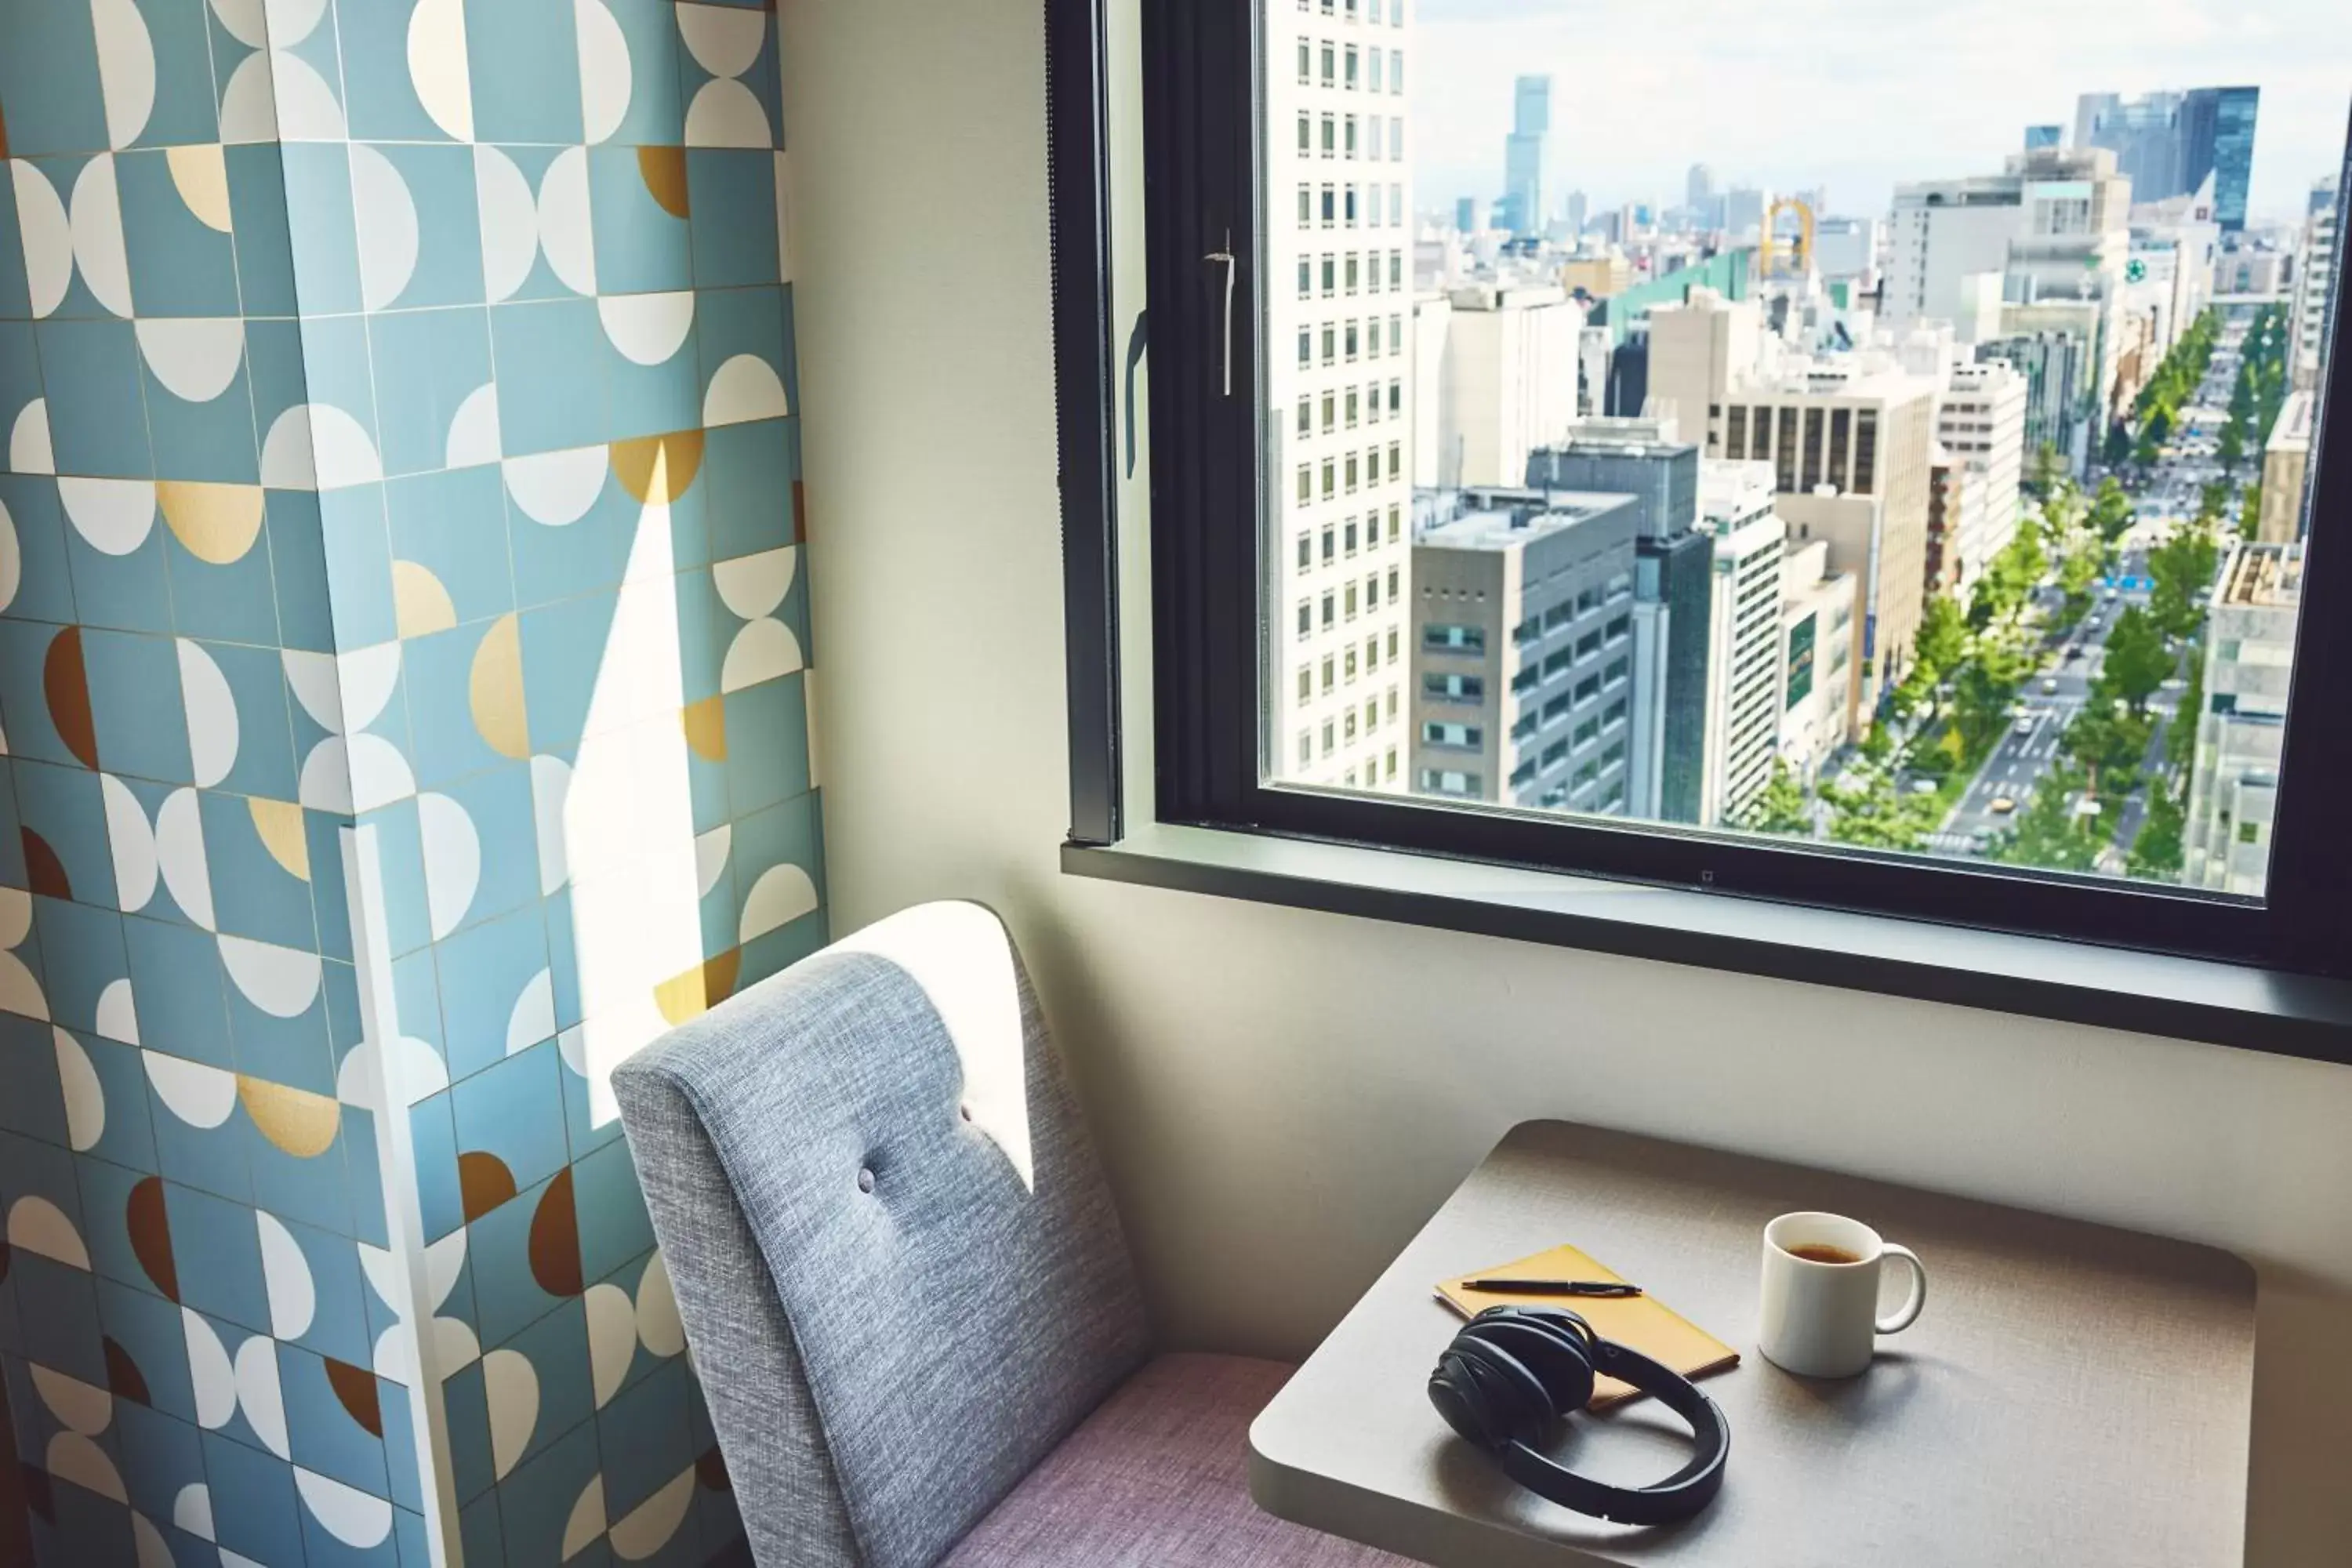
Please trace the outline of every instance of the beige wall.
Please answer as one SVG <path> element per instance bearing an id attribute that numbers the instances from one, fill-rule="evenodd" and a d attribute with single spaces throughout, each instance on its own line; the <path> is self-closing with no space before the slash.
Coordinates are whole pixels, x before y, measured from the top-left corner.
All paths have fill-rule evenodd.
<path id="1" fill-rule="evenodd" d="M 816 627 L 826 675 L 820 712 L 832 889 L 840 930 L 926 897 L 974 895 L 1007 912 L 1030 954 L 1096 1123 L 1166 1335 L 1181 1343 L 1303 1353 L 1507 1127 L 1531 1115 L 1571 1116 L 2032 1205 L 2234 1246 L 2263 1268 L 2251 1561 L 2339 1568 L 2352 1529 L 2352 1364 L 2342 1342 L 2352 1304 L 2352 1071 L 1921 1004 L 1068 879 L 1055 869 L 1066 815 L 1061 608 L 1049 355 L 1040 31 L 1034 6 L 797 0 L 782 10 L 803 275 L 797 286 Z M 2210 1393 L 2183 1386 L 2183 1420 Z"/>

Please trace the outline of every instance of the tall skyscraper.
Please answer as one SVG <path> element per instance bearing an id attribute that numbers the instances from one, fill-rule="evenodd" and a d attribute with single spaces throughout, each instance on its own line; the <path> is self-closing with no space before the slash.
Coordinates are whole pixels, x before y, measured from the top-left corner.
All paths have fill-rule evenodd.
<path id="1" fill-rule="evenodd" d="M 2303 570 L 2303 545 L 2295 542 L 2232 542 L 2209 604 L 2202 687 L 2207 701 L 2198 716 L 2193 766 L 2186 806 L 2184 884 L 2229 892 L 2260 894 L 2266 879 Z"/>
<path id="2" fill-rule="evenodd" d="M 1287 6 L 1266 11 L 1270 58 L 1286 67 L 1270 74 L 1268 174 L 1285 221 L 1267 225 L 1267 451 L 1278 481 L 1267 551 L 1267 601 L 1281 619 L 1272 640 L 1268 771 L 1283 780 L 1398 791 L 1407 788 L 1411 479 L 1405 454 L 1412 402 L 1410 172 L 1404 68 L 1410 40 L 1402 6 L 1297 12 Z"/>
<path id="3" fill-rule="evenodd" d="M 1708 164 L 1698 162 L 1691 166 L 1687 174 L 1685 199 L 1687 206 L 1702 225 L 1711 223 L 1716 194 L 1714 172 Z"/>
<path id="4" fill-rule="evenodd" d="M 1581 234 L 1587 222 L 1589 205 L 1587 194 L 1581 190 L 1571 190 L 1567 195 L 1564 204 L 1564 213 L 1571 235 Z"/>
<path id="5" fill-rule="evenodd" d="M 2315 384 L 2318 364 L 2326 349 L 2332 320 L 2330 306 L 2336 287 L 2341 224 L 2338 183 L 2335 178 L 2323 178 L 2312 185 L 2297 264 L 2292 312 L 2294 374 L 2295 385 Z"/>
<path id="6" fill-rule="evenodd" d="M 1555 195 L 1551 183 L 1556 176 L 1551 122 L 1551 77 L 1521 75 L 1515 82 L 1513 128 L 1506 142 L 1504 212 L 1499 222 L 1517 235 L 1540 235 L 1549 218 Z"/>
<path id="7" fill-rule="evenodd" d="M 2132 182 L 2132 199 L 2145 204 L 2199 191 L 2210 175 L 2214 185 L 2214 216 L 2225 232 L 2242 231 L 2259 100 L 2259 88 L 2238 86 L 2158 91 L 2132 97 L 2108 92 L 2084 94 L 2079 98 L 2073 142 L 2077 150 L 2101 146 L 2116 153 L 2118 172 Z"/>

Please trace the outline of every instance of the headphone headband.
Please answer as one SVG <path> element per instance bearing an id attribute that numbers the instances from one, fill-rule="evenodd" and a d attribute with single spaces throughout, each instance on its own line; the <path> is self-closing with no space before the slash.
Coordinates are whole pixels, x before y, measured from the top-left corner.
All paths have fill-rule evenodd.
<path id="1" fill-rule="evenodd" d="M 1430 1378 L 1431 1401 L 1458 1434 L 1495 1456 L 1506 1474 L 1517 1484 L 1574 1511 L 1624 1524 L 1654 1525 L 1688 1518 L 1704 1509 L 1720 1489 L 1727 1458 L 1729 1428 L 1715 1402 L 1679 1372 L 1630 1348 L 1598 1337 L 1580 1314 L 1561 1309 L 1498 1307 L 1484 1311 L 1458 1331 Z M 1658 1482 L 1641 1488 L 1617 1487 L 1577 1474 L 1544 1452 L 1566 1416 L 1590 1401 L 1595 1373 L 1609 1375 L 1658 1399 L 1691 1426 L 1697 1452 L 1687 1465 Z"/>

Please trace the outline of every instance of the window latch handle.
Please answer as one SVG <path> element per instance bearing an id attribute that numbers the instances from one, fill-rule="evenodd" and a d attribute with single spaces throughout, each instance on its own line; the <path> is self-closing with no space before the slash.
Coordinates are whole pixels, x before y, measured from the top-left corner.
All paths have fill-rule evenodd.
<path id="1" fill-rule="evenodd" d="M 1236 281 L 1236 258 L 1231 249 L 1231 236 L 1227 229 L 1224 248 L 1203 257 L 1205 262 L 1222 264 L 1223 268 L 1223 322 L 1222 395 L 1229 399 L 1233 395 L 1233 341 L 1234 304 Z"/>

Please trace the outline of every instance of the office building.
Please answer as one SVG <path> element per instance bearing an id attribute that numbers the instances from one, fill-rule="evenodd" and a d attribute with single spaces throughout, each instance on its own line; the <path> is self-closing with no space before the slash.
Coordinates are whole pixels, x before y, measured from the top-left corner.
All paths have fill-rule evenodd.
<path id="1" fill-rule="evenodd" d="M 1962 464 L 1937 445 L 1930 462 L 1925 566 L 1926 594 L 1957 595 L 1960 591 L 1960 574 L 1965 558 L 1959 546 L 1962 531 L 1977 522 L 1975 514 L 1982 508 L 1981 493 Z"/>
<path id="2" fill-rule="evenodd" d="M 1591 417 L 1574 422 L 1559 441 L 1531 452 L 1523 478 L 1528 486 L 1539 489 L 1622 493 L 1633 498 L 1637 510 L 1637 532 L 1643 538 L 1662 538 L 1690 530 L 1698 517 L 1699 447 L 1681 439 L 1673 422 L 1652 418 Z"/>
<path id="3" fill-rule="evenodd" d="M 1701 798 L 1696 820 L 1705 826 L 1734 822 L 1769 781 L 1778 750 L 1784 681 L 1782 575 L 1787 524 L 1774 510 L 1773 472 L 1769 463 L 1712 460 L 1703 464 L 1699 487 L 1700 526 L 1711 543 L 1711 576 L 1707 619 L 1708 668 L 1705 688 Z"/>
<path id="4" fill-rule="evenodd" d="M 2029 390 L 2025 375 L 1999 360 L 1953 366 L 1937 409 L 1937 438 L 1950 468 L 1964 478 L 1964 505 L 1944 531 L 1931 515 L 1928 573 L 1930 591 L 1961 594 L 1971 588 L 1984 567 L 2013 537 L 2021 503 L 2021 489 L 2026 458 Z"/>
<path id="5" fill-rule="evenodd" d="M 1444 495 L 1437 512 L 1417 527 L 1413 551 L 1412 769 L 1417 792 L 1454 798 L 1610 814 L 1623 813 L 1630 798 L 1631 749 L 1643 716 L 1634 712 L 1633 627 L 1635 505 L 1624 496 L 1495 488 Z"/>
<path id="6" fill-rule="evenodd" d="M 2210 179 L 2213 187 L 2213 216 L 2225 232 L 2236 233 L 2245 228 L 2246 201 L 2259 104 L 2259 89 L 2247 86 L 2158 91 L 2130 98 L 2112 93 L 2084 93 L 2078 101 L 2073 145 L 2077 149 L 2104 148 L 2116 153 L 2118 173 L 2130 181 L 2139 200 L 2149 201 L 2195 192 Z"/>
<path id="7" fill-rule="evenodd" d="M 2214 268 L 2213 293 L 2218 296 L 2233 296 L 2241 302 L 2268 302 L 2291 294 L 2293 283 L 2292 255 L 2284 250 L 2244 247 L 2222 251 Z"/>
<path id="8" fill-rule="evenodd" d="M 1465 236 L 1482 233 L 1486 226 L 1486 204 L 1475 196 L 1464 196 L 1456 199 L 1454 213 L 1454 226 L 1457 231 Z"/>
<path id="9" fill-rule="evenodd" d="M 1571 237 L 1581 235 L 1586 227 L 1589 207 L 1589 195 L 1581 189 L 1570 191 L 1566 195 L 1563 205 L 1564 216 L 1569 232 Z"/>
<path id="10" fill-rule="evenodd" d="M 1266 387 L 1279 418 L 1268 421 L 1272 508 L 1266 569 L 1269 613 L 1280 618 L 1281 635 L 1270 640 L 1270 676 L 1282 697 L 1266 761 L 1277 778 L 1348 787 L 1402 790 L 1407 784 L 1404 721 L 1411 552 L 1406 525 L 1412 488 L 1406 459 L 1414 362 L 1407 342 L 1410 165 L 1403 69 L 1411 30 L 1372 21 L 1352 6 L 1343 12 L 1268 12 L 1270 58 L 1297 66 L 1267 74 L 1268 125 L 1266 173 L 1286 220 L 1265 226 L 1268 288 Z"/>
<path id="11" fill-rule="evenodd" d="M 1512 129 L 1507 138 L 1505 154 L 1505 194 L 1497 224 L 1517 236 L 1542 236 L 1558 195 L 1550 183 L 1556 176 L 1556 153 L 1552 127 L 1551 104 L 1552 78 L 1546 76 L 1520 76 L 1514 85 Z"/>
<path id="12" fill-rule="evenodd" d="M 1979 346 L 1982 360 L 2007 364 L 2022 378 L 2025 389 L 2022 444 L 2026 470 L 2030 472 L 2045 447 L 2056 451 L 2066 471 L 2080 477 L 2088 461 L 2093 393 L 2089 382 L 2089 351 L 2084 339 L 2068 332 L 2042 331 L 2000 339 Z"/>
<path id="13" fill-rule="evenodd" d="M 1859 702 L 1860 659 L 1854 655 L 1862 588 L 1857 574 L 1831 565 L 1829 542 L 1818 539 L 1805 542 L 1784 541 L 1781 611 L 1783 685 L 1779 729 L 1780 759 L 1804 782 L 1816 781 L 1824 763 L 1852 739 L 1851 721 Z"/>
<path id="14" fill-rule="evenodd" d="M 1526 482 L 1529 452 L 1561 437 L 1577 417 L 1583 308 L 1559 288 L 1477 284 L 1415 303 L 1416 336 L 1423 353 L 1413 395 L 1434 406 L 1427 416 L 1416 411 L 1415 425 L 1433 435 L 1433 466 L 1423 471 L 1423 482 L 1446 489 L 1479 485 L 1513 486 Z"/>
<path id="15" fill-rule="evenodd" d="M 1814 226 L 1813 268 L 1824 280 L 1874 279 L 1881 228 L 1876 219 L 1849 216 L 1830 216 L 1818 217 Z"/>
<path id="16" fill-rule="evenodd" d="M 2231 541 L 2210 602 L 2204 646 L 2203 694 L 2185 816 L 2183 882 L 2189 886 L 2233 893 L 2261 894 L 2266 879 L 2303 568 L 2303 546 L 2300 542 Z"/>
<path id="17" fill-rule="evenodd" d="M 1615 296 L 1633 285 L 1634 275 L 1632 260 L 1622 251 L 1612 247 L 1592 253 L 1571 256 L 1559 264 L 1559 284 L 1571 293 L 1581 293 L 1601 300 Z"/>
<path id="18" fill-rule="evenodd" d="M 2283 401 L 2263 450 L 2261 502 L 2255 537 L 2262 542 L 2288 542 L 2301 539 L 2305 531 L 2305 502 L 2317 393 L 2310 388 L 2291 391 Z"/>
<path id="19" fill-rule="evenodd" d="M 2311 187 L 2296 267 L 2293 309 L 2294 384 L 2305 386 L 2315 384 L 2318 368 L 2329 347 L 2336 285 L 2341 225 L 2338 184 L 2324 178 Z"/>

